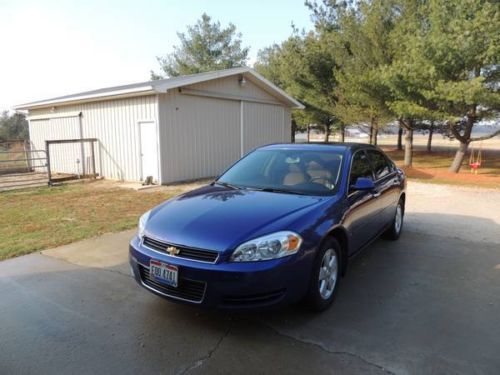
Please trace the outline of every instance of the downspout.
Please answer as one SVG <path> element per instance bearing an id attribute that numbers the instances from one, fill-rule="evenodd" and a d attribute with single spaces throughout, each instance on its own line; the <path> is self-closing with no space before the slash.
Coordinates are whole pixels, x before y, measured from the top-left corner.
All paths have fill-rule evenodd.
<path id="1" fill-rule="evenodd" d="M 82 177 L 85 178 L 86 174 L 86 168 L 85 151 L 85 147 L 84 142 L 80 142 L 81 155 L 82 173 Z M 83 132 L 82 112 L 81 111 L 78 115 L 79 127 L 80 139 L 84 139 Z"/>

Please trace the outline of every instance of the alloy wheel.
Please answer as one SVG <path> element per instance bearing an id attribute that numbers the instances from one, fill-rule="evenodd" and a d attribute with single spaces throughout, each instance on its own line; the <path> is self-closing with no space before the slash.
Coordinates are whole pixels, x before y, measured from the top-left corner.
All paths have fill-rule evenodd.
<path id="1" fill-rule="evenodd" d="M 325 252 L 323 257 L 319 274 L 319 283 L 318 281 L 319 292 L 322 298 L 322 299 L 326 300 L 330 298 L 334 291 L 337 280 L 338 274 L 338 259 L 335 250 L 330 248 Z"/>
<path id="2" fill-rule="evenodd" d="M 394 230 L 398 235 L 401 230 L 403 218 L 403 213 L 402 208 L 400 204 L 398 204 L 394 221 Z"/>

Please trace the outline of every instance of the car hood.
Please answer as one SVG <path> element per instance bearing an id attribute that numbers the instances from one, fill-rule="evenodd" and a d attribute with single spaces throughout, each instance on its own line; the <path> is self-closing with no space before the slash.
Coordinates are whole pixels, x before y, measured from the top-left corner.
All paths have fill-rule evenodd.
<path id="1" fill-rule="evenodd" d="M 168 243 L 197 248 L 214 250 L 222 252 L 226 250 L 233 249 L 242 242 L 273 231 L 289 229 L 285 226 L 301 211 L 305 212 L 324 201 L 328 197 L 298 195 L 226 188 L 218 186 L 207 186 L 171 199 L 153 210 L 146 225 L 145 234 Z"/>

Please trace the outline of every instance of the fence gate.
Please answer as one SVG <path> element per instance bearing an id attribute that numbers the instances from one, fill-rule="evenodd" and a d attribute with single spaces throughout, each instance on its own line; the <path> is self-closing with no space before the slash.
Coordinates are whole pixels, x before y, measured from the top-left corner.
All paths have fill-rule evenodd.
<path id="1" fill-rule="evenodd" d="M 98 140 L 94 138 L 81 138 L 83 139 L 45 140 L 47 160 L 48 184 L 51 185 L 55 183 L 73 179 L 88 178 L 97 178 L 95 155 L 95 144 Z"/>
<path id="2" fill-rule="evenodd" d="M 0 191 L 26 187 L 42 186 L 47 185 L 49 180 L 48 175 L 47 155 L 45 150 L 40 150 L 32 149 L 29 141 L 15 140 L 0 143 Z"/>

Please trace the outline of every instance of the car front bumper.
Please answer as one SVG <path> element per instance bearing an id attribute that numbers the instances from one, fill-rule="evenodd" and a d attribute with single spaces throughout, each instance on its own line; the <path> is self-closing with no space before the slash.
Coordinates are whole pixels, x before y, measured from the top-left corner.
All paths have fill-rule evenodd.
<path id="1" fill-rule="evenodd" d="M 302 251 L 289 257 L 267 261 L 253 262 L 229 262 L 222 259 L 214 263 L 208 263 L 190 260 L 164 254 L 144 246 L 136 235 L 130 242 L 129 251 L 129 260 L 135 280 L 143 287 L 160 296 L 176 302 L 198 305 L 209 308 L 226 309 L 248 309 L 286 306 L 299 300 L 304 296 L 308 288 L 310 271 L 312 267 L 312 252 L 306 252 Z M 149 275 L 149 265 L 152 258 L 178 267 L 179 281 L 177 288 L 171 287 L 159 282 Z"/>

